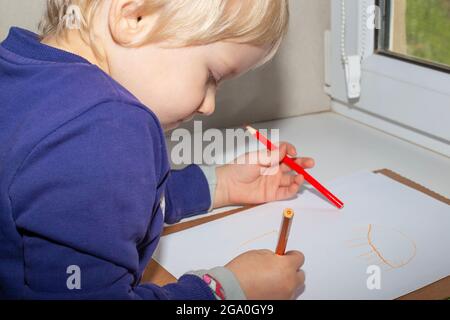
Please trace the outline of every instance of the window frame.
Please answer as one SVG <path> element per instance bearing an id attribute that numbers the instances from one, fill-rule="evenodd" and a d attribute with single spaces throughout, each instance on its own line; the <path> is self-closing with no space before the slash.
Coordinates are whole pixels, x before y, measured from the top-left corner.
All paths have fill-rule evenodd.
<path id="1" fill-rule="evenodd" d="M 419 145 L 426 148 L 450 157 L 450 74 L 441 70 L 437 70 L 400 59 L 378 52 L 376 45 L 377 32 L 368 30 L 364 45 L 366 49 L 362 66 L 362 78 L 361 97 L 356 101 L 348 101 L 346 94 L 346 88 L 344 70 L 341 60 L 340 50 L 341 28 L 341 0 L 331 0 L 331 47 L 329 59 L 330 63 L 330 93 L 332 97 L 332 109 L 338 113 Z M 347 16 L 346 39 L 347 55 L 358 52 L 361 45 L 360 40 L 363 33 L 362 26 L 368 23 L 362 19 L 367 5 L 377 5 L 376 0 L 346 0 Z"/>
<path id="2" fill-rule="evenodd" d="M 375 29 L 375 42 L 374 49 L 376 54 L 382 55 L 393 58 L 398 59 L 405 62 L 409 62 L 421 66 L 430 68 L 439 71 L 443 72 L 450 73 L 450 66 L 418 58 L 419 57 L 410 56 L 398 53 L 385 48 L 389 46 L 386 41 L 391 39 L 385 37 L 383 31 L 391 32 L 390 25 L 388 29 L 386 25 L 390 22 L 388 18 L 390 15 L 390 9 L 388 3 L 396 0 L 375 0 L 375 5 L 381 8 L 382 19 L 381 20 L 381 29 Z"/>

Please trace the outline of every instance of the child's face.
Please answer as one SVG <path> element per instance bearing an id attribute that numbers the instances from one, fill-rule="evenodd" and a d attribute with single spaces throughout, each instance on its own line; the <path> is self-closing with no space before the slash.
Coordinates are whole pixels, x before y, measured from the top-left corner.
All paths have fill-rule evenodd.
<path id="1" fill-rule="evenodd" d="M 215 98 L 219 82 L 223 81 L 245 73 L 264 58 L 268 52 L 268 48 L 228 42 L 218 42 L 212 44 L 200 46 L 177 48 L 164 48 L 154 45 L 147 45 L 137 48 L 131 48 L 117 47 L 109 57 L 110 75 L 123 85 L 146 105 L 155 112 L 166 130 L 173 129 L 184 121 L 188 121 L 197 113 L 210 116 L 215 110 Z"/>

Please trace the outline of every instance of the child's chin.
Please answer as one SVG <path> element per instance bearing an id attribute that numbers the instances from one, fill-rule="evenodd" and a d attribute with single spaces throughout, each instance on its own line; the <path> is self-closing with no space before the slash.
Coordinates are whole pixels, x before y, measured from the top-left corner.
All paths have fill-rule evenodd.
<path id="1" fill-rule="evenodd" d="M 178 128 L 182 122 L 180 121 L 176 122 L 167 124 L 163 124 L 163 127 L 164 131 L 168 131 Z"/>

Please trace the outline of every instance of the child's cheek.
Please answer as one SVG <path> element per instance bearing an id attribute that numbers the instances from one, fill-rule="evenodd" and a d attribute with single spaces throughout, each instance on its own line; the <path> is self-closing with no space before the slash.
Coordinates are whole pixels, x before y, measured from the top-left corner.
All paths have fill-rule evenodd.
<path id="1" fill-rule="evenodd" d="M 187 86 L 184 91 L 184 93 L 177 98 L 179 101 L 176 108 L 177 112 L 180 117 L 179 119 L 184 120 L 185 118 L 190 116 L 198 110 L 202 104 L 205 98 L 205 89 L 203 85 L 203 87 L 197 86 Z"/>

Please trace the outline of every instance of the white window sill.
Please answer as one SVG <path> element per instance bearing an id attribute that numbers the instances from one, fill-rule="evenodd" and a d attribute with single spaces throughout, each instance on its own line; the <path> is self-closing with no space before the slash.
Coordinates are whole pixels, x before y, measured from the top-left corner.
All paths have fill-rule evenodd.
<path id="1" fill-rule="evenodd" d="M 316 161 L 316 167 L 309 172 L 319 180 L 324 182 L 359 171 L 365 170 L 390 169 L 446 197 L 450 197 L 450 158 L 431 151 L 337 114 L 333 112 L 322 113 L 256 124 L 257 128 L 280 128 L 281 141 L 288 141 L 296 146 L 300 155 L 313 157 Z M 217 209 L 207 215 L 213 215 L 236 207 Z M 185 220 L 183 222 L 206 216 L 202 215 Z"/>

